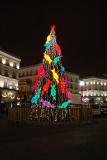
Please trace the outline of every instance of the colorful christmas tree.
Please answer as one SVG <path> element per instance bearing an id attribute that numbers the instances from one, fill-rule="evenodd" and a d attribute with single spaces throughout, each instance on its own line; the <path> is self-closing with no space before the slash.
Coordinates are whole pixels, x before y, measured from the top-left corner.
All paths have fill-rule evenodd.
<path id="1" fill-rule="evenodd" d="M 38 72 L 35 78 L 34 91 L 35 94 L 34 95 L 32 99 L 32 104 L 35 104 L 35 106 L 41 106 L 49 108 L 54 108 L 52 109 L 59 108 L 65 108 L 70 106 L 71 104 L 71 93 L 67 91 L 68 86 L 68 82 L 64 66 L 62 66 L 61 58 L 62 58 L 61 50 L 56 40 L 55 27 L 56 26 L 52 26 L 51 29 L 50 33 L 47 37 L 47 39 L 45 45 L 45 49 L 43 61 L 39 68 Z"/>

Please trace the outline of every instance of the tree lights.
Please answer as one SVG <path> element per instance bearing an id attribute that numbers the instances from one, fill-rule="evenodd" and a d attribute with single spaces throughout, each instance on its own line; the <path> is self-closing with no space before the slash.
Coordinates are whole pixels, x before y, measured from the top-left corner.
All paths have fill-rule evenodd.
<path id="1" fill-rule="evenodd" d="M 65 69 L 61 62 L 62 55 L 61 53 L 61 49 L 56 40 L 55 30 L 55 26 L 52 26 L 51 29 L 50 33 L 47 37 L 45 45 L 45 49 L 43 61 L 39 68 L 38 72 L 35 79 L 34 90 L 35 93 L 32 99 L 32 103 L 39 107 L 54 109 L 65 109 L 70 106 L 71 106 L 71 96 L 70 92 L 67 91 L 68 83 L 67 78 L 65 75 Z"/>

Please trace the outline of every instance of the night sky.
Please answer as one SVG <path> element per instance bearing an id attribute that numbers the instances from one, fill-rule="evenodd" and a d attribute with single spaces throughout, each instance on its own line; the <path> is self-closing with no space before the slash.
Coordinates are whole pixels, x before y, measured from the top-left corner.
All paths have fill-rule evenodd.
<path id="1" fill-rule="evenodd" d="M 49 2 L 34 3 L 30 4 L 26 3 L 10 3 L 12 2 L 4 3 L 5 2 L 0 3 L 0 48 L 8 52 L 20 57 L 22 61 L 20 66 L 23 66 L 41 63 L 42 59 L 43 59 L 44 45 L 47 35 L 49 34 L 51 25 L 56 25 L 57 42 L 60 44 L 62 50 L 63 58 L 63 65 L 65 66 L 66 70 L 75 73 L 82 75 L 99 75 L 107 72 L 107 23 L 106 25 L 107 17 L 107 12 L 106 5 L 102 4 L 97 1 L 94 3 L 81 3 L 75 0 L 75 2 L 69 3 L 61 3 L 53 1 L 51 3 Z"/>

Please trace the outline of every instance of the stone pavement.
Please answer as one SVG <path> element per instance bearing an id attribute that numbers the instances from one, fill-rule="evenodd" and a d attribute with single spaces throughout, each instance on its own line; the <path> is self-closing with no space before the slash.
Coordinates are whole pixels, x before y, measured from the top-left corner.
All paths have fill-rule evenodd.
<path id="1" fill-rule="evenodd" d="M 92 124 L 88 125 L 80 126 L 62 126 L 46 127 L 48 126 L 37 127 L 33 125 L 24 125 L 16 124 L 18 125 L 8 123 L 7 118 L 3 115 L 1 119 L 0 117 L 0 160 L 30 160 L 37 159 L 42 160 L 40 159 L 46 160 L 44 159 L 55 160 L 59 159 L 64 160 L 68 159 L 75 160 L 81 160 L 102 159 L 106 156 L 107 148 L 107 118 L 98 119 L 94 120 Z"/>

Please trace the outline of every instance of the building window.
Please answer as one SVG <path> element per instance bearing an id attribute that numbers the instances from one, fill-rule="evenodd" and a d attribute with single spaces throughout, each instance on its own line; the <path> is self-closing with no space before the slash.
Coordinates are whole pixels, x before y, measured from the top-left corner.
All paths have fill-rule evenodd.
<path id="1" fill-rule="evenodd" d="M 6 63 L 9 67 L 9 61 L 8 58 Z"/>
<path id="2" fill-rule="evenodd" d="M 32 71 L 30 71 L 30 76 L 32 76 Z M 36 71 L 36 73 L 37 73 L 37 72 Z"/>
<path id="3" fill-rule="evenodd" d="M 16 73 L 14 72 L 13 71 L 12 78 L 15 78 L 16 80 Z"/>
<path id="4" fill-rule="evenodd" d="M 4 76 L 8 77 L 8 70 L 5 70 L 4 72 Z"/>

